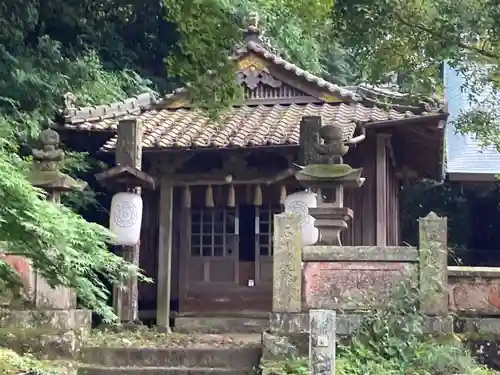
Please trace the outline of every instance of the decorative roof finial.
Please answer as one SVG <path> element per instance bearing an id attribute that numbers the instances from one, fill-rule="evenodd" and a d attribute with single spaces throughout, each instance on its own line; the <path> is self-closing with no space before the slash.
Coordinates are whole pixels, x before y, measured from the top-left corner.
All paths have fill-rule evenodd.
<path id="1" fill-rule="evenodd" d="M 260 18 L 258 12 L 250 12 L 248 16 L 246 28 L 244 31 L 244 41 L 247 42 L 253 41 L 259 43 L 261 35 L 262 35 L 262 31 L 260 27 Z"/>
<path id="2" fill-rule="evenodd" d="M 71 92 L 67 92 L 67 93 L 63 95 L 62 99 L 63 103 L 63 113 L 68 115 L 70 111 L 75 109 L 76 107 L 76 96 Z"/>

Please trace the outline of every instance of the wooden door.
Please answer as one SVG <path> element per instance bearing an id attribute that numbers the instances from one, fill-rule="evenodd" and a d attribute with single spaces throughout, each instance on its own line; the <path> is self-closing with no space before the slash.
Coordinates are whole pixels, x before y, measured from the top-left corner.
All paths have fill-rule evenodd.
<path id="1" fill-rule="evenodd" d="M 184 310 L 191 311 L 214 311 L 230 309 L 231 302 L 238 286 L 238 264 L 237 217 L 235 209 L 229 208 L 214 208 L 200 207 L 191 209 L 190 222 L 191 231 L 186 273 L 187 277 L 186 296 L 184 303 Z"/>
<path id="2" fill-rule="evenodd" d="M 273 222 L 274 214 L 278 213 L 282 211 L 280 205 L 264 205 L 256 208 L 255 219 L 255 230 L 256 234 L 255 245 L 255 290 L 254 294 L 255 302 L 255 306 L 259 306 L 259 310 L 264 310 L 271 311 L 272 305 L 273 260 Z"/>
<path id="3" fill-rule="evenodd" d="M 279 205 L 267 205 L 256 208 L 256 237 L 255 256 L 256 262 L 255 267 L 256 281 L 256 285 L 266 285 L 270 286 L 272 283 L 273 257 L 273 224 L 274 214 L 280 213 L 282 210 Z"/>

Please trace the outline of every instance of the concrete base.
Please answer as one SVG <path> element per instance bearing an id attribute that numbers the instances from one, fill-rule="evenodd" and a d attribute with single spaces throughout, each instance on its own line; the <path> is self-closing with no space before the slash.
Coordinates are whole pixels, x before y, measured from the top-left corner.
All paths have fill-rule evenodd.
<path id="1" fill-rule="evenodd" d="M 309 333 L 309 316 L 307 312 L 304 313 L 270 313 L 270 332 L 278 334 L 294 334 Z M 364 316 L 363 314 L 338 314 L 336 322 L 337 324 L 336 331 L 338 335 L 348 335 L 353 333 L 360 325 Z M 453 332 L 453 319 L 450 315 L 446 317 L 427 317 L 425 324 L 427 333 L 449 333 Z"/>
<path id="2" fill-rule="evenodd" d="M 272 360 L 282 358 L 298 357 L 307 356 L 309 351 L 309 315 L 306 311 L 305 313 L 271 313 L 270 318 L 270 331 L 262 333 L 263 353 L 263 358 L 267 360 Z M 340 336 L 346 336 L 352 334 L 360 325 L 364 316 L 363 314 L 338 314 L 336 322 L 336 333 Z M 448 333 L 453 332 L 453 320 L 451 316 L 446 317 L 427 317 L 425 324 L 425 330 L 429 333 Z"/>
<path id="3" fill-rule="evenodd" d="M 479 335 L 483 334 L 490 337 L 498 337 L 500 334 L 500 318 L 476 317 L 456 317 L 454 324 L 454 332 L 459 333 L 478 333 Z"/>

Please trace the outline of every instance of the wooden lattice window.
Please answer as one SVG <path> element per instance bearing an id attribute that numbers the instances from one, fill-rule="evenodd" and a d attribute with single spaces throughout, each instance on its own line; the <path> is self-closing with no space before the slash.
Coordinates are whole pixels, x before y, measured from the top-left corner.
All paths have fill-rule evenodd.
<path id="1" fill-rule="evenodd" d="M 228 235 L 233 235 L 236 233 L 235 216 L 235 210 L 226 208 L 212 208 L 200 207 L 200 208 L 191 208 L 191 256 L 196 257 L 220 257 L 228 255 Z"/>
<path id="2" fill-rule="evenodd" d="M 256 209 L 256 228 L 257 244 L 259 251 L 259 256 L 273 256 L 273 224 L 274 214 L 280 213 L 282 210 L 280 206 L 263 206 Z"/>

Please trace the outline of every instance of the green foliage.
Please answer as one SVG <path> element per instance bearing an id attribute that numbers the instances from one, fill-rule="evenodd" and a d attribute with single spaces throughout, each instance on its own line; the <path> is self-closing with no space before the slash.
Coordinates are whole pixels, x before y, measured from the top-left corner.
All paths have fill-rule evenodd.
<path id="1" fill-rule="evenodd" d="M 425 217 L 431 210 L 441 216 L 447 217 L 449 232 L 449 246 L 455 249 L 467 245 L 469 234 L 469 219 L 468 196 L 460 184 L 446 183 L 441 183 L 428 180 L 424 180 L 417 183 L 407 183 L 403 184 L 401 192 L 401 210 L 402 226 L 403 232 L 402 236 L 407 243 L 415 247 L 418 242 L 418 217 Z"/>
<path id="2" fill-rule="evenodd" d="M 84 304 L 108 320 L 114 319 L 115 315 L 107 305 L 108 293 L 106 282 L 113 284 L 121 277 L 137 274 L 138 270 L 110 252 L 108 248 L 109 233 L 107 229 L 87 221 L 66 207 L 46 202 L 41 192 L 31 186 L 24 176 L 28 163 L 18 154 L 23 155 L 47 118 L 53 118 L 56 110 L 62 108 L 61 96 L 68 91 L 74 92 L 82 104 L 93 104 L 120 99 L 147 89 L 149 82 L 129 69 L 122 69 L 118 71 L 105 70 L 100 56 L 92 50 L 67 40 L 71 35 L 68 29 L 63 32 L 68 22 L 76 22 L 66 17 L 59 18 L 59 26 L 48 9 L 57 13 L 74 11 L 73 16 L 85 11 L 75 4 L 40 3 L 27 1 L 23 3 L 2 4 L 0 8 L 0 62 L 0 129 L 2 140 L 0 147 L 0 194 L 3 203 L 0 212 L 0 240 L 4 251 L 27 258 L 52 285 L 60 285 L 75 288 L 77 295 Z M 0 259 L 0 287 L 3 292 L 20 286 L 19 275 Z M 69 153 L 64 169 L 80 172 L 86 169 L 88 164 L 83 155 Z M 81 203 L 82 196 L 71 196 L 75 206 Z M 82 17 L 77 22 L 80 27 L 86 20 Z M 92 194 L 88 190 L 84 195 L 92 199 Z M 74 29 L 73 36 L 83 36 Z"/>
<path id="3" fill-rule="evenodd" d="M 499 146 L 497 114 L 500 83 L 500 30 L 498 21 L 500 13 L 497 3 L 486 0 L 366 0 L 361 3 L 348 0 L 337 0 L 333 16 L 335 33 L 343 46 L 352 51 L 360 65 L 360 70 L 363 74 L 362 78 L 371 82 L 380 80 L 387 74 L 395 71 L 398 75 L 399 82 L 404 89 L 417 93 L 434 94 L 442 85 L 441 69 L 444 61 L 460 71 L 467 78 L 464 87 L 470 94 L 473 105 L 471 113 L 465 114 L 455 122 L 460 132 L 473 132 L 485 147 L 490 145 Z M 489 95 L 476 95 L 488 89 Z"/>
<path id="4" fill-rule="evenodd" d="M 108 230 L 96 224 L 88 222 L 65 206 L 53 204 L 45 200 L 41 192 L 32 187 L 20 170 L 15 160 L 3 149 L 0 153 L 0 197 L 3 202 L 9 202 L 0 208 L 0 238 L 4 244 L 4 250 L 11 254 L 25 257 L 31 260 L 32 264 L 49 283 L 75 288 L 80 299 L 97 313 L 108 319 L 113 319 L 114 315 L 111 309 L 106 304 L 108 293 L 102 278 L 115 285 L 119 278 L 137 273 L 137 269 L 124 261 L 118 256 L 108 251 L 108 241 L 110 237 Z M 0 280 L 5 281 L 0 287 L 7 290 L 12 289 L 12 283 L 18 280 L 13 270 L 7 266 L 4 260 L 0 260 Z"/>

